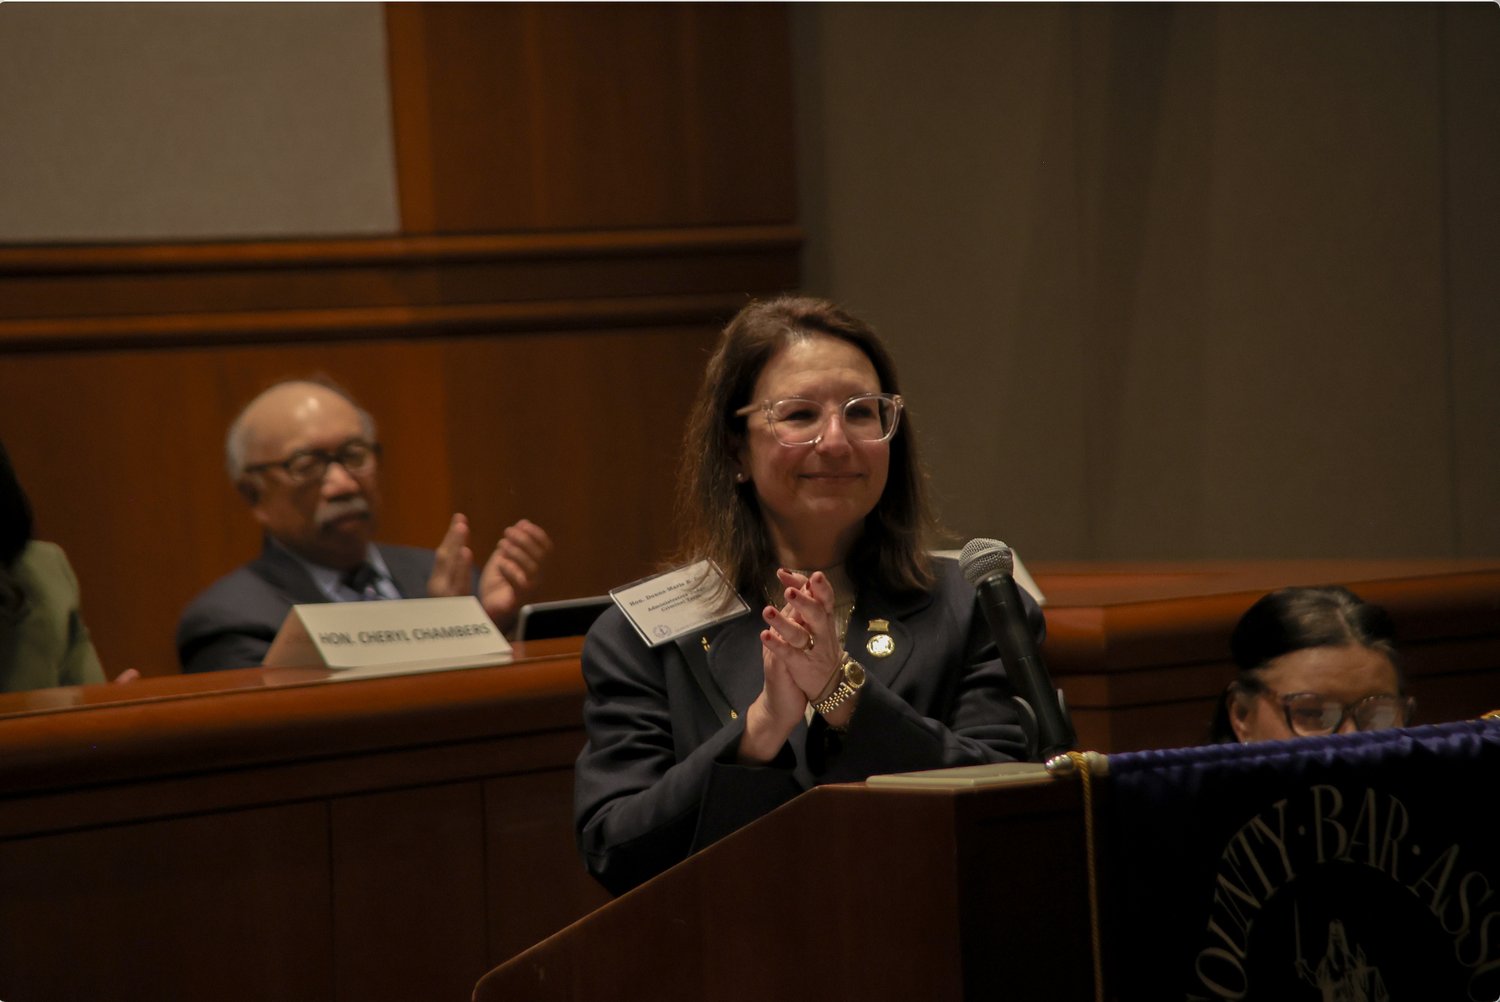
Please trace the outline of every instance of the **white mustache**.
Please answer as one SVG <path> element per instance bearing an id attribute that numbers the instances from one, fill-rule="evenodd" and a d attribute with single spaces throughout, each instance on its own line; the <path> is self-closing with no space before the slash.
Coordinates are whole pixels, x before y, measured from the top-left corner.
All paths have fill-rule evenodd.
<path id="1" fill-rule="evenodd" d="M 337 520 L 354 515 L 368 516 L 370 512 L 368 502 L 362 497 L 352 497 L 325 502 L 319 506 L 315 516 L 317 524 L 321 528 Z"/>

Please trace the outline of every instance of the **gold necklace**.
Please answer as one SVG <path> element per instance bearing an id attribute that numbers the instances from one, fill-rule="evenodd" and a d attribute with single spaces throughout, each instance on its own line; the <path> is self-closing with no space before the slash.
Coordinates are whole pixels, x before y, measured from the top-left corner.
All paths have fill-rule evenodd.
<path id="1" fill-rule="evenodd" d="M 849 625 L 852 619 L 855 603 L 851 601 L 847 610 L 840 615 L 836 604 L 834 612 L 838 626 L 838 636 L 840 648 L 844 645 L 846 638 Z"/>

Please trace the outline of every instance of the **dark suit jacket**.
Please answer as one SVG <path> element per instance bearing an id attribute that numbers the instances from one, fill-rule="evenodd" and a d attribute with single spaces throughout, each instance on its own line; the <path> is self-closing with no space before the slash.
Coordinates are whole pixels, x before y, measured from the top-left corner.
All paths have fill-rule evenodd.
<path id="1" fill-rule="evenodd" d="M 775 762 L 761 768 L 734 764 L 746 711 L 763 686 L 759 615 L 751 614 L 710 629 L 709 671 L 739 718 L 723 724 L 675 644 L 649 649 L 616 607 L 606 611 L 587 635 L 582 660 L 587 691 L 584 712 L 588 742 L 578 758 L 575 773 L 575 829 L 589 871 L 614 893 L 622 893 L 816 784 L 860 781 L 871 775 L 1009 760 L 1026 755 L 1026 740 L 1009 683 L 974 593 L 952 560 L 934 560 L 938 584 L 926 594 L 891 596 L 867 589 L 857 596 L 845 648 L 868 670 L 847 734 L 834 733 L 816 714 L 811 725 L 799 725 Z M 882 659 L 867 651 L 871 620 L 888 619 L 895 652 Z M 1026 596 L 1027 614 L 1039 639 L 1045 627 L 1039 608 Z"/>
<path id="2" fill-rule="evenodd" d="M 200 672 L 261 665 L 276 634 L 293 604 L 325 603 L 329 599 L 293 557 L 267 542 L 260 557 L 218 580 L 190 603 L 181 616 L 175 637 L 179 659 L 184 672 Z M 411 547 L 376 544 L 402 597 L 424 598 L 435 557 L 434 551 Z"/>

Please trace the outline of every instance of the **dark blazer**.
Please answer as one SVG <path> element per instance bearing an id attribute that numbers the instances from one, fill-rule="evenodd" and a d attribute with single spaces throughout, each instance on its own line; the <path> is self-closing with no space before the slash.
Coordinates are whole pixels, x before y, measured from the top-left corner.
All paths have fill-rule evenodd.
<path id="1" fill-rule="evenodd" d="M 180 663 L 185 672 L 200 672 L 261 665 L 274 638 L 293 604 L 325 603 L 329 600 L 294 557 L 267 542 L 260 557 L 215 582 L 188 605 L 179 622 L 175 639 Z M 427 582 L 435 560 L 434 551 L 411 547 L 376 544 L 402 597 L 415 598 L 426 597 Z"/>
<path id="2" fill-rule="evenodd" d="M 709 671 L 738 718 L 721 722 L 675 643 L 649 649 L 616 607 L 604 612 L 587 636 L 581 662 L 587 688 L 584 712 L 587 742 L 576 763 L 574 808 L 577 839 L 589 871 L 614 893 L 622 893 L 816 784 L 861 781 L 871 775 L 1010 760 L 1026 755 L 1026 739 L 1008 680 L 971 585 L 963 579 L 954 560 L 934 560 L 938 581 L 931 592 L 897 597 L 869 589 L 858 594 L 844 646 L 868 671 L 847 734 L 834 733 L 817 714 L 810 725 L 799 725 L 775 762 L 760 768 L 734 764 L 746 711 L 764 685 L 759 633 L 764 624 L 757 612 L 707 630 Z M 895 651 L 882 659 L 867 650 L 872 620 L 887 620 Z M 1039 607 L 1026 595 L 1027 615 L 1039 640 L 1045 628 Z"/>

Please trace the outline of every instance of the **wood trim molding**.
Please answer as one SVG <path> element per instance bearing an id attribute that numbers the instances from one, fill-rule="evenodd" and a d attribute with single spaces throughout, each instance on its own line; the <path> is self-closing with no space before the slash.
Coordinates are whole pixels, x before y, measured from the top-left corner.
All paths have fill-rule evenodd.
<path id="1" fill-rule="evenodd" d="M 1089 674 L 1123 675 L 1154 666 L 1186 667 L 1229 662 L 1228 638 L 1242 613 L 1265 593 L 1298 581 L 1338 582 L 1356 590 L 1361 597 L 1386 609 L 1401 626 L 1400 644 L 1405 653 L 1431 641 L 1460 642 L 1478 638 L 1494 644 L 1500 636 L 1492 613 L 1500 597 L 1500 568 L 1494 560 L 1434 560 L 1208 561 L 1192 567 L 1180 564 L 1138 564 L 1139 585 L 1112 574 L 1112 565 L 1101 565 L 1094 575 L 1076 572 L 1087 565 L 1040 562 L 1030 569 L 1048 598 L 1046 647 L 1051 668 L 1062 677 Z"/>
<path id="2" fill-rule="evenodd" d="M 533 330 L 632 328 L 654 324 L 723 323 L 749 296 L 796 287 L 801 234 L 796 226 L 735 226 L 586 232 L 239 243 L 0 248 L 0 354 L 48 351 L 271 344 L 327 340 L 411 338 L 458 333 L 488 334 Z"/>
<path id="3" fill-rule="evenodd" d="M 363 239 L 144 244 L 0 246 L 0 277 L 46 274 L 85 274 L 154 271 L 200 271 L 275 268 L 332 268 L 356 265 L 413 265 L 475 260 L 507 261 L 751 253 L 773 251 L 796 252 L 804 239 L 800 226 L 772 225 L 641 229 L 610 231 L 387 237 Z"/>
<path id="4" fill-rule="evenodd" d="M 745 304 L 746 295 L 685 295 L 611 299 L 403 307 L 358 307 L 345 309 L 176 314 L 0 321 L 0 353 L 77 349 L 104 350 L 126 348 L 193 347 L 345 340 L 373 341 L 433 337 L 467 333 L 490 335 L 523 331 L 624 328 L 709 322 L 720 325 Z"/>
<path id="5" fill-rule="evenodd" d="M 55 790 L 115 781 L 180 776 L 187 773 L 322 761 L 338 756 L 445 742 L 477 741 L 498 736 L 534 735 L 575 729 L 582 684 L 576 652 L 506 666 L 345 681 L 301 682 L 309 672 L 289 673 L 290 682 L 278 685 L 278 670 L 250 669 L 210 676 L 174 676 L 141 680 L 133 699 L 48 713 L 19 714 L 5 719 L 8 752 L 0 764 L 0 776 L 7 791 Z M 13 834 L 15 819 L 5 818 L 3 835 Z"/>

